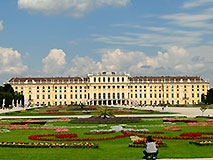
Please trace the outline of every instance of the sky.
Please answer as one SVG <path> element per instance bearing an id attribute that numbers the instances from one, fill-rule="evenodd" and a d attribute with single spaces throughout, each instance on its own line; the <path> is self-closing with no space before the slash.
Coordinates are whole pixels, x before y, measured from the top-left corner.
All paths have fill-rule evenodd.
<path id="1" fill-rule="evenodd" d="M 88 73 L 107 71 L 126 72 L 134 76 L 200 76 L 213 83 L 213 0 L 0 0 L 0 83 L 6 82 L 12 77 L 36 77 L 65 76 L 81 76 L 85 77 Z"/>

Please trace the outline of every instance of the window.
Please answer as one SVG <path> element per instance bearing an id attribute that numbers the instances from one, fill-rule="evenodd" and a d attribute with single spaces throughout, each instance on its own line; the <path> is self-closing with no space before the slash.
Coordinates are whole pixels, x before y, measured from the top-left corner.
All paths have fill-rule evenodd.
<path id="1" fill-rule="evenodd" d="M 103 86 L 103 90 L 104 89 L 107 87 Z"/>
<path id="2" fill-rule="evenodd" d="M 119 76 L 117 79 L 117 82 L 119 82 Z"/>
<path id="3" fill-rule="evenodd" d="M 124 77 L 122 77 L 122 82 L 124 82 Z"/>
<path id="4" fill-rule="evenodd" d="M 108 77 L 108 82 L 110 82 L 110 77 Z"/>
<path id="5" fill-rule="evenodd" d="M 110 86 L 107 87 L 110 89 Z"/>
<path id="6" fill-rule="evenodd" d="M 75 99 L 79 98 L 78 97 L 76 93 L 75 95 Z"/>
<path id="7" fill-rule="evenodd" d="M 169 96 L 167 92 L 166 97 L 167 99 Z"/>
<path id="8" fill-rule="evenodd" d="M 80 99 L 82 99 L 82 94 L 80 94 Z"/>
<path id="9" fill-rule="evenodd" d="M 70 90 L 71 89 L 74 87 L 70 86 Z"/>
<path id="10" fill-rule="evenodd" d="M 77 86 L 75 86 L 75 89 L 77 89 Z"/>
<path id="11" fill-rule="evenodd" d="M 96 82 L 96 78 L 94 76 L 94 82 Z"/>
<path id="12" fill-rule="evenodd" d="M 186 88 L 186 85 L 184 85 L 184 88 Z"/>
<path id="13" fill-rule="evenodd" d="M 101 82 L 101 78 L 99 76 L 98 81 Z"/>
<path id="14" fill-rule="evenodd" d="M 124 86 L 121 87 L 124 88 Z"/>
<path id="15" fill-rule="evenodd" d="M 172 92 L 172 98 L 174 98 L 174 94 Z"/>
<path id="16" fill-rule="evenodd" d="M 115 82 L 115 78 L 113 76 L 113 82 Z"/>
<path id="17" fill-rule="evenodd" d="M 115 86 L 113 86 L 113 89 L 115 89 Z"/>
<path id="18" fill-rule="evenodd" d="M 39 99 L 39 95 L 37 95 L 37 99 Z"/>
<path id="19" fill-rule="evenodd" d="M 179 98 L 179 93 L 177 93 L 177 98 Z"/>
<path id="20" fill-rule="evenodd" d="M 140 98 L 142 98 L 142 94 L 140 94 Z"/>
<path id="21" fill-rule="evenodd" d="M 152 98 L 152 94 L 150 94 L 150 98 Z"/>
<path id="22" fill-rule="evenodd" d="M 135 98 L 137 98 L 137 94 L 135 94 Z"/>
<path id="23" fill-rule="evenodd" d="M 122 99 L 125 99 L 125 95 L 126 94 L 122 93 Z"/>
<path id="24" fill-rule="evenodd" d="M 84 94 L 84 98 L 86 99 L 86 94 Z"/>
<path id="25" fill-rule="evenodd" d="M 55 95 L 55 99 L 57 99 L 57 95 Z"/>
<path id="26" fill-rule="evenodd" d="M 39 86 L 37 86 L 37 89 L 39 89 Z"/>
<path id="27" fill-rule="evenodd" d="M 101 93 L 99 93 L 99 99 L 101 99 Z"/>
<path id="28" fill-rule="evenodd" d="M 113 99 L 115 99 L 115 93 L 113 93 Z"/>
<path id="29" fill-rule="evenodd" d="M 66 99 L 66 94 L 64 94 L 64 99 Z"/>
<path id="30" fill-rule="evenodd" d="M 45 99 L 45 95 L 43 95 L 43 99 Z"/>
<path id="31" fill-rule="evenodd" d="M 192 93 L 192 98 L 194 98 L 194 93 Z"/>
<path id="32" fill-rule="evenodd" d="M 120 95 L 121 94 L 117 93 L 117 99 L 120 99 Z"/>
<path id="33" fill-rule="evenodd" d="M 105 82 L 105 77 L 103 77 L 103 82 Z"/>
<path id="34" fill-rule="evenodd" d="M 108 93 L 108 99 L 110 99 L 110 93 Z"/>
<path id="35" fill-rule="evenodd" d="M 106 99 L 106 95 L 107 94 L 103 93 L 103 99 Z"/>
<path id="36" fill-rule="evenodd" d="M 120 88 L 120 86 L 117 86 L 117 88 Z"/>
<path id="37" fill-rule="evenodd" d="M 94 99 L 96 99 L 96 93 L 94 93 Z"/>
<path id="38" fill-rule="evenodd" d="M 99 89 L 101 89 L 101 86 L 98 86 Z"/>
<path id="39" fill-rule="evenodd" d="M 194 85 L 192 85 L 192 88 L 194 88 Z"/>
<path id="40" fill-rule="evenodd" d="M 60 99 L 62 99 L 62 95 L 60 93 Z"/>
<path id="41" fill-rule="evenodd" d="M 144 94 L 144 98 L 146 98 L 146 94 Z"/>
<path id="42" fill-rule="evenodd" d="M 73 95 L 71 93 L 70 98 L 71 99 L 73 99 Z"/>
<path id="43" fill-rule="evenodd" d="M 159 94 L 159 98 L 161 98 L 161 94 Z"/>
<path id="44" fill-rule="evenodd" d="M 199 98 L 199 93 L 197 93 L 197 98 Z"/>
<path id="45" fill-rule="evenodd" d="M 156 97 L 154 98 L 157 98 L 157 94 L 153 95 Z"/>
<path id="46" fill-rule="evenodd" d="M 50 95 L 48 93 L 48 99 L 50 99 Z"/>

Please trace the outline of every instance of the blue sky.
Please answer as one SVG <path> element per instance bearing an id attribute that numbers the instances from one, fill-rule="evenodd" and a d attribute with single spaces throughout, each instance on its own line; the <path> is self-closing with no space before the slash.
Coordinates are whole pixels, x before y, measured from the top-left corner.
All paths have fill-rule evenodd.
<path id="1" fill-rule="evenodd" d="M 108 71 L 127 72 L 134 76 L 139 75 L 168 75 L 172 76 L 193 75 L 201 76 L 208 80 L 213 81 L 213 5 L 213 0 L 124 0 L 19 0 L 1 0 L 0 6 L 0 84 L 13 76 L 85 76 L 85 74 L 93 72 Z"/>

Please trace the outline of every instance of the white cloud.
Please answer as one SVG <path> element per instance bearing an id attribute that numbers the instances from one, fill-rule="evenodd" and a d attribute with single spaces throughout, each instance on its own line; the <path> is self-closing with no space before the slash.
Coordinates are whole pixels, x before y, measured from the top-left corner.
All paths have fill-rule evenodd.
<path id="1" fill-rule="evenodd" d="M 213 21 L 213 9 L 211 8 L 206 10 L 202 13 L 198 14 L 196 14 L 180 13 L 168 15 L 160 16 L 160 18 L 170 20 L 169 23 L 171 24 L 175 24 L 184 27 L 200 28 L 205 29 L 211 29 L 212 31 L 213 25 L 211 22 L 212 19 Z"/>
<path id="2" fill-rule="evenodd" d="M 3 30 L 4 26 L 3 27 L 3 22 L 4 21 L 0 20 L 0 31 Z"/>
<path id="3" fill-rule="evenodd" d="M 192 1 L 188 1 L 183 4 L 183 8 L 192 8 L 201 6 L 208 5 L 212 3 L 213 3 L 213 0 L 190 0 Z"/>
<path id="4" fill-rule="evenodd" d="M 88 57 L 75 57 L 72 61 L 72 65 L 66 74 L 75 75 L 84 75 L 91 72 L 110 71 L 124 72 L 128 72 L 134 75 L 169 75 L 196 74 L 201 74 L 206 66 L 203 58 L 195 57 L 190 53 L 183 48 L 175 46 L 170 46 L 164 49 L 168 51 L 164 53 L 159 50 L 156 56 L 149 56 L 142 52 L 135 51 L 129 52 L 124 52 L 119 49 L 106 51 L 106 49 L 102 50 L 106 52 L 101 56 L 101 61 L 96 61 Z"/>
<path id="5" fill-rule="evenodd" d="M 43 64 L 44 64 L 43 68 L 43 72 L 51 74 L 58 73 L 60 73 L 64 68 L 66 64 L 66 62 L 65 58 L 66 54 L 64 53 L 62 49 L 52 49 L 46 57 L 42 59 Z"/>
<path id="6" fill-rule="evenodd" d="M 3 73 L 15 74 L 19 74 L 27 70 L 28 67 L 22 63 L 21 54 L 16 50 L 11 49 L 13 48 L 4 48 L 0 47 L 0 71 L 1 75 Z"/>
<path id="7" fill-rule="evenodd" d="M 20 9 L 24 9 L 32 13 L 42 13 L 46 15 L 56 14 L 61 13 L 75 17 L 78 17 L 82 16 L 87 12 L 95 8 L 99 8 L 107 6 L 120 7 L 126 6 L 126 5 L 130 3 L 130 0 L 18 0 L 18 6 Z"/>

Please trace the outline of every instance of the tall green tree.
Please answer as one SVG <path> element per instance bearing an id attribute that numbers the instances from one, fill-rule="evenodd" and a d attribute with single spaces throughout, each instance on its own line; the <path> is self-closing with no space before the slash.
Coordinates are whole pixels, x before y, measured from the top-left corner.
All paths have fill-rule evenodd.
<path id="1" fill-rule="evenodd" d="M 213 88 L 212 88 L 208 90 L 206 97 L 206 103 L 209 104 L 213 104 Z"/>

